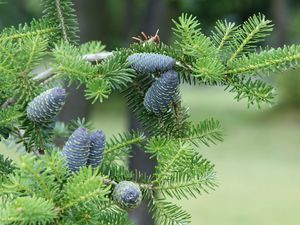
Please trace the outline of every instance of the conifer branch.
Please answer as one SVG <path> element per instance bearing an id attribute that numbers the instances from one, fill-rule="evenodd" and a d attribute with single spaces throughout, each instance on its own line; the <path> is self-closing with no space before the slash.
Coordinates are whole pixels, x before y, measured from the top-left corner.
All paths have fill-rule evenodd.
<path id="1" fill-rule="evenodd" d="M 272 31 L 273 27 L 270 20 L 267 20 L 264 15 L 260 14 L 251 17 L 239 28 L 234 36 L 235 40 L 231 47 L 233 51 L 233 53 L 229 59 L 228 62 L 229 63 L 235 59 L 239 54 L 243 52 L 243 51 L 247 53 L 256 46 L 255 45 L 255 44 L 263 40 Z"/>
<path id="2" fill-rule="evenodd" d="M 64 41 L 68 42 L 69 41 L 67 33 L 67 29 L 65 25 L 65 17 L 64 19 L 61 7 L 61 1 L 59 0 L 55 0 L 55 4 L 57 13 L 57 18 L 59 19 L 59 23 L 62 31 Z"/>
<path id="3" fill-rule="evenodd" d="M 11 136 L 29 152 L 44 152 L 43 158 L 39 155 L 21 157 L 19 168 L 15 169 L 7 160 L 0 158 L 0 201 L 4 203 L 0 211 L 0 223 L 15 224 L 94 224 L 131 224 L 128 219 L 126 210 L 137 207 L 143 199 L 150 199 L 150 209 L 154 214 L 157 224 L 168 225 L 188 224 L 191 216 L 181 208 L 170 202 L 166 202 L 167 198 L 187 199 L 209 192 L 217 187 L 214 165 L 202 157 L 196 148 L 203 144 L 208 146 L 223 140 L 221 127 L 218 121 L 212 119 L 202 121 L 194 126 L 189 120 L 189 111 L 181 105 L 179 90 L 179 82 L 186 82 L 190 84 L 223 85 L 236 94 L 236 100 L 247 99 L 249 104 L 270 103 L 274 96 L 273 88 L 256 77 L 262 73 L 270 73 L 299 67 L 300 55 L 300 46 L 296 45 L 275 49 L 267 49 L 256 52 L 259 42 L 263 41 L 272 29 L 272 23 L 262 15 L 253 16 L 241 26 L 225 21 L 218 21 L 210 37 L 201 32 L 199 21 L 191 15 L 184 14 L 174 23 L 175 45 L 168 46 L 160 42 L 157 33 L 154 37 L 143 34 L 138 43 L 132 45 L 128 48 L 118 49 L 112 52 L 104 52 L 105 46 L 100 42 L 91 42 L 75 47 L 77 37 L 76 33 L 78 29 L 76 17 L 71 0 L 43 0 L 44 19 L 16 28 L 5 29 L 0 35 L 0 79 L 1 89 L 0 136 L 4 138 Z M 65 79 L 72 83 L 84 84 L 86 88 L 85 97 L 93 102 L 107 98 L 110 93 L 117 90 L 124 91 L 129 106 L 140 121 L 148 137 L 144 136 L 142 132 L 124 133 L 106 140 L 103 131 L 96 131 L 90 135 L 88 123 L 80 121 L 73 127 L 63 128 L 57 134 L 66 137 L 70 131 L 74 131 L 60 153 L 53 143 L 54 131 L 52 121 L 64 104 L 65 94 L 64 89 L 54 88 L 44 91 L 53 78 L 58 82 Z M 130 171 L 123 160 L 130 156 L 132 145 L 142 145 L 150 156 L 158 159 L 154 175 L 148 175 L 138 171 Z M 49 52 L 54 59 L 47 69 L 38 74 L 33 72 Z"/>
<path id="4" fill-rule="evenodd" d="M 140 144 L 144 142 L 146 138 L 145 137 L 143 133 L 137 132 L 131 132 L 129 133 L 119 134 L 119 136 L 114 136 L 107 142 L 104 154 L 104 162 L 113 162 L 116 158 L 121 160 L 124 155 L 124 153 L 128 154 L 128 148 L 134 145 Z"/>
<path id="5" fill-rule="evenodd" d="M 11 202 L 0 209 L 0 220 L 1 224 L 47 224 L 52 223 L 57 216 L 57 212 L 53 203 L 42 198 L 39 198 L 35 196 L 31 197 L 20 197 L 15 199 Z"/>
<path id="6" fill-rule="evenodd" d="M 18 29 L 17 29 L 13 27 L 4 29 L 0 34 L 0 42 L 9 41 L 15 41 L 19 39 L 23 40 L 24 39 L 28 38 L 32 38 L 36 36 L 46 37 L 50 39 L 50 37 L 55 35 L 54 34 L 57 32 L 57 28 L 56 28 L 52 26 L 44 19 L 37 20 L 33 19 L 33 21 L 29 24 L 19 25 Z"/>
<path id="7" fill-rule="evenodd" d="M 235 26 L 235 23 L 224 21 L 220 21 L 219 19 L 216 23 L 215 29 L 216 30 L 211 33 L 213 34 L 212 39 L 214 41 L 216 46 L 219 51 L 225 49 L 223 48 L 228 47 L 228 45 L 234 33 L 238 27 Z"/>
<path id="8" fill-rule="evenodd" d="M 218 141 L 223 141 L 222 133 L 222 129 L 220 124 L 219 121 L 215 121 L 214 119 L 209 119 L 211 120 L 205 120 L 196 125 L 192 125 L 188 131 L 187 130 L 186 135 L 181 138 L 182 141 L 188 141 L 192 143 L 196 146 L 199 146 L 200 143 L 204 144 L 209 147 L 210 143 L 214 144 Z"/>
<path id="9" fill-rule="evenodd" d="M 74 3 L 70 0 L 42 0 L 42 5 L 44 9 L 43 11 L 44 15 L 44 19 L 46 19 L 53 26 L 57 28 L 59 36 L 66 42 L 76 43 L 78 38 L 77 33 L 79 29 L 78 27 L 78 23 L 74 8 Z"/>
<path id="10" fill-rule="evenodd" d="M 256 75 L 263 72 L 267 74 L 271 72 L 280 72 L 292 67 L 299 67 L 300 55 L 300 45 L 293 45 L 291 46 L 286 46 L 282 48 L 264 50 L 258 53 L 253 53 L 233 61 L 228 65 L 229 69 L 224 73 L 227 75 L 235 75 L 239 74 L 248 75 Z"/>
<path id="11" fill-rule="evenodd" d="M 82 56 L 82 59 L 86 60 L 90 62 L 98 62 L 112 56 L 112 53 L 110 52 L 98 52 L 100 53 L 91 54 L 87 54 Z M 42 83 L 55 76 L 54 69 L 51 67 L 49 67 L 49 68 L 42 72 L 36 75 L 33 79 L 34 80 L 38 83 Z M 1 109 L 7 108 L 7 107 L 12 105 L 16 102 L 15 98 L 10 98 L 1 105 Z"/>

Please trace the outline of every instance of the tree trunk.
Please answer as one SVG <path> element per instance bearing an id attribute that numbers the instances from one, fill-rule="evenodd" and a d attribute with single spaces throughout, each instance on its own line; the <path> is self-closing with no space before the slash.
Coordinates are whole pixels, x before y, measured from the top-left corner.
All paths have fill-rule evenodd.
<path id="1" fill-rule="evenodd" d="M 154 35 L 161 24 L 162 21 L 167 21 L 166 17 L 168 16 L 167 7 L 165 1 L 157 0 L 149 0 L 147 3 L 146 12 L 143 14 L 145 15 L 140 26 L 140 32 L 144 32 L 148 35 Z M 133 156 L 130 160 L 130 164 L 129 165 L 132 170 L 136 169 L 147 174 L 153 174 L 156 161 L 153 159 L 149 159 L 149 155 L 144 152 L 143 150 L 135 146 L 133 149 Z M 147 203 L 143 201 L 143 204 L 136 210 L 131 213 L 130 212 L 130 216 L 135 223 L 139 225 L 153 225 L 154 223 L 152 216 L 148 211 Z M 130 123 L 129 128 L 132 130 L 143 129 L 132 112 L 129 111 L 129 121 Z M 164 38 L 170 35 L 166 28 L 165 30 L 158 34 L 163 34 Z M 131 3 L 131 1 L 129 0 L 126 2 Z M 138 33 L 134 35 L 139 35 Z"/>

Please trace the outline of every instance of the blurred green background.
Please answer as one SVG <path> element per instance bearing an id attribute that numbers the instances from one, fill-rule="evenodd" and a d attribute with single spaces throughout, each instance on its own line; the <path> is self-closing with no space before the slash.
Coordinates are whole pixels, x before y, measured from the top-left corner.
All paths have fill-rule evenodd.
<path id="1" fill-rule="evenodd" d="M 199 151 L 216 164 L 220 187 L 215 191 L 198 199 L 185 200 L 178 203 L 192 213 L 194 225 L 200 224 L 211 225 L 300 225 L 300 88 L 300 71 L 295 70 L 282 74 L 275 74 L 265 78 L 277 87 L 278 97 L 273 107 L 265 106 L 260 110 L 248 109 L 246 102 L 235 102 L 233 95 L 220 88 L 182 86 L 182 95 L 184 104 L 190 107 L 193 122 L 212 117 L 221 121 L 224 127 L 225 139 L 224 143 L 208 148 L 204 147 Z M 276 25 L 273 34 L 265 44 L 275 47 L 300 42 L 300 0 L 155 0 L 140 1 L 135 0 L 75 0 L 80 25 L 82 42 L 93 40 L 102 40 L 111 49 L 122 46 L 127 46 L 131 41 L 131 37 L 137 35 L 142 31 L 152 35 L 159 27 L 161 39 L 168 44 L 173 38 L 170 31 L 171 23 L 171 18 L 176 18 L 182 12 L 192 13 L 197 16 L 201 22 L 204 32 L 208 33 L 216 20 L 225 18 L 239 23 L 254 13 L 260 12 L 266 14 Z M 102 104 L 91 105 L 83 100 L 80 90 L 70 96 L 71 101 L 64 113 L 63 119 L 67 120 L 84 115 L 95 122 L 95 127 L 101 127 L 109 136 L 129 128 L 128 110 L 122 95 L 115 95 Z M 41 11 L 38 0 L 5 0 L 6 4 L 0 4 L 0 29 L 9 25 L 15 25 L 39 16 Z M 14 149 L 8 148 L 1 144 L 0 152 L 6 155 L 16 159 L 17 155 Z"/>

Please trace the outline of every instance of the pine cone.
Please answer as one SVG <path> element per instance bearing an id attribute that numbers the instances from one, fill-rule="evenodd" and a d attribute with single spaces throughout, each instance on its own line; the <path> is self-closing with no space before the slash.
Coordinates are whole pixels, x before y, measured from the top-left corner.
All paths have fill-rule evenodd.
<path id="1" fill-rule="evenodd" d="M 153 83 L 146 93 L 144 100 L 144 105 L 147 110 L 147 111 L 160 115 L 168 111 L 172 102 L 176 101 L 178 97 L 177 93 L 178 89 L 179 81 L 177 72 L 173 71 L 169 71 L 162 74 L 162 75 L 158 80 Z"/>
<path id="2" fill-rule="evenodd" d="M 65 145 L 63 149 L 62 155 L 65 157 L 67 165 L 70 171 L 74 172 L 79 171 L 82 166 L 86 166 L 89 153 L 90 140 L 90 136 L 87 129 L 82 127 L 76 129 L 69 138 Z"/>
<path id="3" fill-rule="evenodd" d="M 54 119 L 54 118 L 61 110 L 65 102 L 66 94 L 65 89 L 59 88 L 52 88 L 42 93 L 36 97 L 28 104 L 27 111 L 27 117 L 32 121 L 38 123 L 43 123 L 48 122 Z"/>
<path id="4" fill-rule="evenodd" d="M 127 60 L 131 63 L 132 68 L 136 70 L 137 72 L 144 73 L 164 72 L 173 69 L 174 66 L 176 61 L 172 58 L 168 56 L 160 54 L 154 53 L 137 53 L 130 55 Z"/>
<path id="5" fill-rule="evenodd" d="M 113 192 L 113 198 L 116 203 L 119 207 L 127 210 L 128 209 L 133 209 L 139 206 L 142 200 L 142 194 L 140 189 L 138 185 L 130 181 L 123 181 L 116 185 L 116 186 Z"/>
<path id="6" fill-rule="evenodd" d="M 103 131 L 99 130 L 97 131 L 91 135 L 90 144 L 89 154 L 88 158 L 87 165 L 91 165 L 93 168 L 98 167 L 103 157 L 103 153 L 105 146 L 105 135 Z"/>

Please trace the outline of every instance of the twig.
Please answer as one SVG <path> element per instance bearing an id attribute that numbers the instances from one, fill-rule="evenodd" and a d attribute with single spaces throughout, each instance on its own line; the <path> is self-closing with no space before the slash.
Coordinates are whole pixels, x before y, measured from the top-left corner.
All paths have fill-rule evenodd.
<path id="1" fill-rule="evenodd" d="M 112 56 L 113 53 L 111 52 L 99 52 L 101 53 L 89 54 L 83 55 L 81 59 L 86 60 L 90 62 L 97 62 L 103 60 L 108 57 Z M 34 80 L 39 84 L 42 83 L 51 78 L 55 75 L 54 73 L 54 69 L 51 67 L 48 68 L 48 69 L 36 75 L 33 79 Z M 15 98 L 9 98 L 8 100 L 1 105 L 1 109 L 7 108 L 7 107 L 15 104 L 16 100 Z"/>
<path id="2" fill-rule="evenodd" d="M 152 184 L 138 183 L 137 184 L 141 187 L 139 188 L 151 190 L 155 190 L 157 187 Z M 104 182 L 105 185 L 111 185 L 115 186 L 119 183 L 115 181 L 107 178 L 105 178 L 103 182 Z"/>
<path id="3" fill-rule="evenodd" d="M 16 100 L 15 98 L 9 98 L 8 100 L 1 105 L 1 109 L 7 108 L 7 107 L 15 104 Z"/>
<path id="4" fill-rule="evenodd" d="M 91 62 L 95 62 L 100 61 L 110 56 L 112 56 L 113 53 L 111 52 L 102 52 L 98 53 L 92 54 L 87 54 L 82 57 L 84 59 Z"/>
<path id="5" fill-rule="evenodd" d="M 54 72 L 53 68 L 49 67 L 51 68 L 49 68 L 46 70 L 36 75 L 33 79 L 34 80 L 35 80 L 39 83 L 41 83 L 48 79 L 49 78 L 54 74 Z"/>

